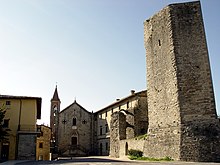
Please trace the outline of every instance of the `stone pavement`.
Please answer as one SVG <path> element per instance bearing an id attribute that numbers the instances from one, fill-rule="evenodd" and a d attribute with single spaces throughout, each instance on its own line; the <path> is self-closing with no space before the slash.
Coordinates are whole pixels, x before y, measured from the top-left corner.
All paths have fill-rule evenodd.
<path id="1" fill-rule="evenodd" d="M 101 156 L 97 156 L 93 157 L 75 157 L 71 159 L 69 158 L 62 158 L 58 160 L 54 161 L 23 161 L 19 160 L 9 161 L 2 163 L 0 163 L 0 165 L 45 165 L 49 164 L 66 165 L 136 165 L 134 164 L 143 165 L 220 165 L 220 163 L 205 162 L 183 162 L 179 161 L 159 162 L 154 162 L 138 161 L 130 160 L 126 157 L 122 158 L 113 158 Z"/>

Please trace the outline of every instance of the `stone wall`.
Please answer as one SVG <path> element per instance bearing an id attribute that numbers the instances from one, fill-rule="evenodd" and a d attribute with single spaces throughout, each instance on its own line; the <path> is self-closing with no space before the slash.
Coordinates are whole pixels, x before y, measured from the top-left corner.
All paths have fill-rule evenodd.
<path id="1" fill-rule="evenodd" d="M 126 116 L 121 112 L 116 112 L 112 114 L 110 125 L 110 145 L 110 156 L 112 157 L 116 157 L 116 158 L 120 157 L 120 140 L 122 140 L 126 138 Z"/>
<path id="2" fill-rule="evenodd" d="M 35 134 L 31 134 L 31 133 L 29 134 L 18 134 L 18 148 L 17 159 L 20 160 L 35 160 L 36 158 L 36 141 L 37 135 Z"/>
<path id="3" fill-rule="evenodd" d="M 135 108 L 132 108 L 130 109 L 124 112 L 126 112 L 126 139 L 129 139 L 135 137 L 136 133 L 135 128 L 137 124 L 137 121 L 135 119 L 135 115 L 134 117 L 135 113 Z"/>
<path id="4" fill-rule="evenodd" d="M 217 116 L 215 108 L 214 92 L 213 91 L 210 67 L 203 22 L 202 18 L 202 14 L 199 2 L 196 3 L 192 3 L 176 5 L 171 5 L 170 7 L 173 26 L 174 42 L 176 61 L 177 67 L 178 91 L 180 104 L 182 133 L 181 140 L 181 159 L 185 160 L 202 161 L 213 161 L 217 159 L 216 155 L 219 155 L 219 151 L 214 147 L 219 144 L 219 121 L 217 120 Z"/>
<path id="5" fill-rule="evenodd" d="M 144 147 L 145 140 L 141 139 L 143 140 L 137 140 L 136 138 L 136 141 L 134 137 L 133 139 L 131 139 L 121 140 L 119 146 L 120 144 L 120 156 L 122 157 L 128 155 L 128 150 L 132 149 L 137 150 L 143 151 Z"/>
<path id="6" fill-rule="evenodd" d="M 219 149 L 215 147 L 219 145 L 219 122 L 216 114 L 214 96 L 211 77 L 208 54 L 206 43 L 205 34 L 201 11 L 200 2 L 190 2 L 188 3 L 174 4 L 168 6 L 156 14 L 144 23 L 145 30 L 144 31 L 147 65 L 148 99 L 149 135 L 148 139 L 145 144 L 144 155 L 152 157 L 161 157 L 170 156 L 175 159 L 179 160 L 194 161 L 218 161 Z"/>
<path id="7" fill-rule="evenodd" d="M 180 156 L 180 116 L 178 94 L 176 68 L 175 57 L 173 43 L 173 38 L 172 25 L 170 13 L 170 8 L 166 7 L 158 13 L 152 17 L 144 23 L 144 33 L 146 53 L 147 65 L 147 76 L 148 88 L 147 92 L 148 96 L 148 109 L 149 127 L 148 131 L 149 137 L 145 144 L 144 153 L 145 156 L 159 158 L 167 156 L 171 156 L 173 158 L 178 160 Z"/>
<path id="8" fill-rule="evenodd" d="M 145 97 L 139 97 L 138 100 L 138 107 L 135 109 L 134 114 L 136 122 L 135 124 L 135 128 L 136 136 L 142 135 L 146 133 L 147 133 L 148 127 L 148 112 L 147 95 L 147 90 L 146 93 L 144 96 Z"/>

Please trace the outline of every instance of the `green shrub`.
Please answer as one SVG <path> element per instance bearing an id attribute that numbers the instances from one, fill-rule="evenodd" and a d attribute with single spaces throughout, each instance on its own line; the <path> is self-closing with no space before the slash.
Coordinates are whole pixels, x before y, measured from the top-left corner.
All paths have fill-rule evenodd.
<path id="1" fill-rule="evenodd" d="M 132 149 L 128 150 L 128 152 L 129 156 L 136 157 L 142 157 L 143 156 L 143 152 L 139 150 L 135 150 Z"/>
<path id="2" fill-rule="evenodd" d="M 129 159 L 134 160 L 139 160 L 152 161 L 173 161 L 173 159 L 172 158 L 167 156 L 168 157 L 163 158 L 159 158 L 145 157 L 144 157 L 130 156 L 129 155 Z"/>
<path id="3" fill-rule="evenodd" d="M 148 135 L 146 134 L 142 135 L 140 135 L 136 137 L 135 136 L 135 140 L 143 140 L 141 139 L 145 140 L 146 139 Z"/>

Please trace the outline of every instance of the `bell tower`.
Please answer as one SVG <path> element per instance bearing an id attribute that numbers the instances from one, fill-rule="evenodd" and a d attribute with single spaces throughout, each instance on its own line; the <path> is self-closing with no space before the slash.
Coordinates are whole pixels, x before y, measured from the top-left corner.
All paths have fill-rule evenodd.
<path id="1" fill-rule="evenodd" d="M 51 139 L 53 144 L 52 144 L 54 148 L 54 152 L 58 151 L 57 150 L 58 142 L 58 128 L 59 120 L 60 104 L 61 102 L 58 95 L 57 84 L 52 98 L 51 101 L 50 118 L 50 126 L 52 130 L 52 134 Z"/>

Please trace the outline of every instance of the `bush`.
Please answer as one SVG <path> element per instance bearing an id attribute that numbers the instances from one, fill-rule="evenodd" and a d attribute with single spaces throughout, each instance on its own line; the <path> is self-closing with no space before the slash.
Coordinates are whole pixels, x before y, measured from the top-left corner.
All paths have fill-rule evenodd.
<path id="1" fill-rule="evenodd" d="M 143 157 L 131 156 L 130 155 L 129 159 L 134 160 L 139 160 L 152 161 L 173 161 L 173 159 L 171 157 L 159 158 Z"/>
<path id="2" fill-rule="evenodd" d="M 136 157 L 142 157 L 143 156 L 143 152 L 139 150 L 135 150 L 132 149 L 128 150 L 128 152 L 129 156 Z"/>

